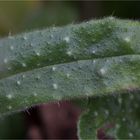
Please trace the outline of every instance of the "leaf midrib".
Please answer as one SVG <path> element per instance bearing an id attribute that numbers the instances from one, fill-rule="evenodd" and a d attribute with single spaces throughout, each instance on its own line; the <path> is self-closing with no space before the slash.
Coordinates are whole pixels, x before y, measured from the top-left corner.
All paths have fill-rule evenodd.
<path id="1" fill-rule="evenodd" d="M 100 57 L 95 58 L 95 56 L 93 59 L 89 58 L 91 59 L 83 59 L 72 61 L 60 63 L 55 63 L 52 65 L 43 66 L 38 68 L 30 69 L 21 71 L 14 74 L 9 75 L 1 78 L 0 81 L 4 79 L 6 79 L 10 77 L 14 77 L 13 76 L 28 72 L 35 71 L 33 70 L 38 70 L 46 67 L 50 67 L 55 65 L 55 66 L 63 64 L 69 64 L 75 62 L 82 61 L 91 60 L 98 60 L 110 58 L 113 58 L 127 56 L 140 56 L 139 52 L 138 55 L 136 52 L 135 54 L 131 53 L 129 54 L 120 55 L 112 56 L 108 56 L 100 58 Z"/>

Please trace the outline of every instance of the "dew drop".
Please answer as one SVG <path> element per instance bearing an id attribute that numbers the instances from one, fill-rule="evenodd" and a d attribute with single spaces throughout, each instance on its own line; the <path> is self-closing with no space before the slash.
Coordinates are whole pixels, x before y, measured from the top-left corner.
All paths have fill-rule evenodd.
<path id="1" fill-rule="evenodd" d="M 53 86 L 54 89 L 57 89 L 58 87 L 58 85 L 54 83 Z"/>
<path id="2" fill-rule="evenodd" d="M 12 99 L 12 96 L 13 95 L 9 94 L 5 96 L 9 99 Z"/>
<path id="3" fill-rule="evenodd" d="M 133 137 L 133 133 L 129 132 L 128 136 L 129 134 L 129 137 Z"/>
<path id="4" fill-rule="evenodd" d="M 130 38 L 129 37 L 125 37 L 124 39 L 126 42 L 130 42 Z"/>
<path id="5" fill-rule="evenodd" d="M 4 60 L 5 65 L 6 64 L 7 64 L 8 61 L 6 57 Z"/>
<path id="6" fill-rule="evenodd" d="M 98 116 L 98 112 L 96 110 L 94 113 L 94 116 Z"/>
<path id="7" fill-rule="evenodd" d="M 14 46 L 10 46 L 10 49 L 13 50 L 14 50 Z"/>
<path id="8" fill-rule="evenodd" d="M 22 63 L 22 66 L 24 67 L 28 66 L 24 63 Z"/>
<path id="9" fill-rule="evenodd" d="M 36 97 L 37 95 L 37 93 L 32 94 Z"/>
<path id="10" fill-rule="evenodd" d="M 37 54 L 35 55 L 40 56 L 40 53 L 38 52 L 35 53 Z"/>
<path id="11" fill-rule="evenodd" d="M 66 52 L 68 56 L 71 56 L 72 54 L 72 52 L 70 51 L 68 51 Z"/>
<path id="12" fill-rule="evenodd" d="M 70 40 L 71 39 L 67 36 L 62 39 L 68 43 Z"/>
<path id="13" fill-rule="evenodd" d="M 24 34 L 23 39 L 26 40 L 27 40 L 27 38 Z"/>
<path id="14" fill-rule="evenodd" d="M 31 43 L 30 46 L 33 47 L 33 43 Z"/>
<path id="15" fill-rule="evenodd" d="M 124 123 L 126 120 L 126 118 L 124 116 L 122 120 Z"/>
<path id="16" fill-rule="evenodd" d="M 18 86 L 19 85 L 22 83 L 19 81 L 16 82 Z"/>
<path id="17" fill-rule="evenodd" d="M 70 76 L 70 74 L 68 73 L 66 75 L 68 79 Z"/>
<path id="18" fill-rule="evenodd" d="M 52 71 L 55 71 L 56 69 L 57 68 L 53 66 L 52 69 Z"/>
<path id="19" fill-rule="evenodd" d="M 97 52 L 94 50 L 93 49 L 92 54 L 95 54 Z"/>
<path id="20" fill-rule="evenodd" d="M 100 72 L 103 76 L 106 72 L 104 68 L 101 68 L 100 71 Z"/>

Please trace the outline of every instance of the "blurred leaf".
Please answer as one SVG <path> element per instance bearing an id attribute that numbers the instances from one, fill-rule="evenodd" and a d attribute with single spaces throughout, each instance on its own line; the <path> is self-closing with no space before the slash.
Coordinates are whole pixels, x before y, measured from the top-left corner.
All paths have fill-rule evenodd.
<path id="1" fill-rule="evenodd" d="M 80 139 L 96 139 L 98 138 L 103 139 L 107 138 L 118 139 L 136 139 L 140 138 L 140 117 L 139 119 L 140 113 L 140 97 L 139 93 L 134 93 L 136 94 L 127 94 L 116 96 L 100 97 L 89 99 L 87 109 L 88 107 L 88 111 L 84 112 L 80 119 L 79 124 L 79 135 Z M 105 135 L 100 136 L 101 131 L 103 131 Z"/>
<path id="2" fill-rule="evenodd" d="M 10 32 L 13 34 L 17 33 L 22 31 L 29 30 L 36 28 L 41 28 L 49 26 L 54 24 L 59 25 L 63 25 L 71 22 L 76 20 L 78 17 L 78 12 L 76 8 L 68 2 L 58 2 L 44 1 L 38 0 L 36 1 L 10 1 L 12 2 L 8 1 L 4 2 L 5 1 L 0 1 L 0 36 L 8 35 L 9 31 Z"/>

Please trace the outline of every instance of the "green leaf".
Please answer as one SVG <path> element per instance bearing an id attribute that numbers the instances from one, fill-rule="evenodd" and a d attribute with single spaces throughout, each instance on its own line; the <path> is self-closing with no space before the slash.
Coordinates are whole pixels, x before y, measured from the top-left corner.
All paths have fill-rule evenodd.
<path id="1" fill-rule="evenodd" d="M 140 80 L 140 70 L 139 72 L 140 64 L 140 55 L 130 55 L 128 56 L 114 57 L 105 59 L 87 60 L 79 61 L 71 63 L 65 64 L 61 64 L 53 66 L 46 67 L 22 73 L 6 78 L 2 79 L 0 82 L 0 93 L 1 98 L 0 105 L 0 112 L 3 113 L 13 110 L 13 111 L 27 106 L 31 106 L 33 104 L 52 101 L 54 100 L 71 99 L 83 97 L 97 96 L 106 95 L 118 92 L 120 93 L 127 92 L 134 92 L 139 90 Z"/>
<path id="2" fill-rule="evenodd" d="M 100 98 L 93 98 L 89 99 L 89 103 L 87 107 L 89 111 L 84 112 L 80 118 L 79 125 L 79 135 L 80 139 L 98 139 L 96 138 L 103 139 L 107 138 L 118 139 L 135 139 L 140 138 L 140 117 L 139 119 L 140 112 L 139 108 L 140 102 L 140 98 L 139 93 L 134 93 L 136 94 L 124 94 L 116 96 L 108 96 Z M 101 135 L 104 131 L 104 136 L 103 134 Z"/>
<path id="3" fill-rule="evenodd" d="M 7 38 L 0 39 L 0 113 L 2 114 L 9 113 L 29 107 L 32 105 L 65 99 L 74 99 L 95 96 L 99 96 L 122 93 L 135 92 L 140 89 L 140 54 L 139 40 L 140 32 L 140 26 L 139 22 L 126 20 L 121 20 L 110 17 L 101 20 L 97 20 L 75 25 L 70 25 L 60 28 L 52 28 L 44 30 L 36 31 L 15 36 L 10 36 Z"/>

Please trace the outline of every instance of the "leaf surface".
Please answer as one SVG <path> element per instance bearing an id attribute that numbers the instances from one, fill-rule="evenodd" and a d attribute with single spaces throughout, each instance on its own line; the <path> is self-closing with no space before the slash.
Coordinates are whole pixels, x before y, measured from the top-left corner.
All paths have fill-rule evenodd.
<path id="1" fill-rule="evenodd" d="M 134 93 L 136 94 L 123 94 L 116 96 L 108 96 L 100 98 L 89 99 L 89 102 L 87 107 L 89 111 L 84 112 L 81 117 L 79 123 L 78 129 L 79 131 L 79 135 L 80 139 L 130 139 L 136 139 L 140 138 L 140 129 L 139 131 L 140 125 L 140 118 L 139 120 L 140 110 L 139 106 L 140 98 L 139 93 Z"/>
<path id="2" fill-rule="evenodd" d="M 29 107 L 32 105 L 65 99 L 76 99 L 94 96 L 99 96 L 122 93 L 135 92 L 139 91 L 140 87 L 140 55 L 139 57 L 140 49 L 139 45 L 140 27 L 139 22 L 126 20 L 121 20 L 110 17 L 105 19 L 87 22 L 75 25 L 69 25 L 65 27 L 57 28 L 54 27 L 49 29 L 32 32 L 14 36 L 10 36 L 7 38 L 0 39 L 0 113 L 2 114 L 9 113 Z"/>

